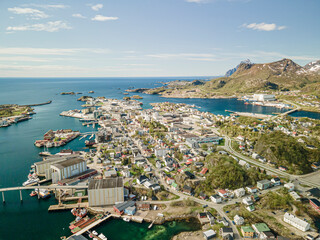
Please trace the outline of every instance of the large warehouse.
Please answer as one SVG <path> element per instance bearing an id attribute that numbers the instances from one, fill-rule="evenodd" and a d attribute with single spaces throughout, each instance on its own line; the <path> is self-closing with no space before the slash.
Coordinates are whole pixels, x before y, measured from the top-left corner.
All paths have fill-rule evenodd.
<path id="1" fill-rule="evenodd" d="M 116 203 L 117 202 L 122 202 L 124 201 L 124 197 L 123 178 L 121 177 L 115 177 L 117 178 L 98 179 L 94 179 L 90 180 L 88 188 L 88 198 L 89 206 L 99 206 L 112 205 Z"/>
<path id="2" fill-rule="evenodd" d="M 87 170 L 86 161 L 80 158 L 76 157 L 74 158 L 69 159 L 50 165 L 50 167 L 52 171 L 52 183 L 56 183 L 61 180 L 77 175 L 86 171 Z"/>

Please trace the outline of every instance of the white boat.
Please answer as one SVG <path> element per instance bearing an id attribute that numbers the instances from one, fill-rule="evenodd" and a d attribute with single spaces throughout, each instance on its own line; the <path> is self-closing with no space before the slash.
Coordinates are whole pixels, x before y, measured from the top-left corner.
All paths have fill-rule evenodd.
<path id="1" fill-rule="evenodd" d="M 24 185 L 22 186 L 25 186 L 35 183 L 39 182 L 39 178 L 30 178 L 22 184 Z"/>
<path id="2" fill-rule="evenodd" d="M 106 238 L 105 235 L 101 233 L 101 234 L 98 235 L 99 238 L 103 240 L 107 240 L 107 236 Z"/>
<path id="3" fill-rule="evenodd" d="M 97 236 L 99 234 L 94 230 L 93 229 L 92 234 L 93 234 Z"/>
<path id="4" fill-rule="evenodd" d="M 127 222 L 130 222 L 130 219 L 125 217 L 122 219 Z"/>

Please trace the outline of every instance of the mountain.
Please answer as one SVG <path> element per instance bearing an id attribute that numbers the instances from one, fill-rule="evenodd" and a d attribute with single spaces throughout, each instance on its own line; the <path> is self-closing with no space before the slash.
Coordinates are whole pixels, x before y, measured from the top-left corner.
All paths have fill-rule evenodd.
<path id="1" fill-rule="evenodd" d="M 313 73 L 320 74 L 320 60 L 312 62 L 311 62 L 305 65 L 304 68 L 308 73 Z"/>
<path id="2" fill-rule="evenodd" d="M 231 69 L 226 72 L 225 77 L 229 77 L 234 73 L 235 73 L 238 68 L 240 65 L 241 64 L 243 63 L 248 64 L 252 64 L 250 60 L 248 59 L 241 61 L 239 65 L 238 65 L 234 68 Z"/>

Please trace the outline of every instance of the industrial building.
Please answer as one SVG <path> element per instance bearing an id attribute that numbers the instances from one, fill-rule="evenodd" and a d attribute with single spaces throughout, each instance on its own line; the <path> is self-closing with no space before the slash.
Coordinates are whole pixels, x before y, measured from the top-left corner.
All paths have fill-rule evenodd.
<path id="1" fill-rule="evenodd" d="M 310 224 L 307 222 L 301 219 L 300 219 L 293 215 L 286 212 L 284 216 L 284 222 L 288 223 L 293 226 L 302 231 L 308 231 L 310 228 Z"/>
<path id="2" fill-rule="evenodd" d="M 72 158 L 61 161 L 58 162 L 50 165 L 51 172 L 52 183 L 56 183 L 64 179 L 72 177 L 81 173 L 85 172 L 87 169 L 86 161 L 81 158 L 75 157 L 76 158 Z"/>
<path id="3" fill-rule="evenodd" d="M 254 94 L 253 97 L 254 100 L 263 102 L 266 101 L 274 101 L 276 100 L 275 95 L 271 94 Z"/>
<path id="4" fill-rule="evenodd" d="M 118 202 L 123 202 L 124 200 L 124 196 L 123 179 L 122 177 L 118 177 L 116 178 L 98 179 L 94 179 L 90 180 L 88 187 L 88 198 L 89 206 L 101 206 L 112 205 Z"/>
<path id="5" fill-rule="evenodd" d="M 257 182 L 257 188 L 261 190 L 264 190 L 269 188 L 270 186 L 271 188 L 271 181 L 270 181 L 266 179 L 264 180 L 262 180 Z"/>

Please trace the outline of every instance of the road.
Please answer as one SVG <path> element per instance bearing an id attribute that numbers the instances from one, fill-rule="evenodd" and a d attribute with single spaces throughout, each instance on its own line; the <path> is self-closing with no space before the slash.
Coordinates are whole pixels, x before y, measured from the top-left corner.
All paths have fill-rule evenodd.
<path id="1" fill-rule="evenodd" d="M 320 182 L 318 177 L 320 176 L 320 171 L 307 174 L 303 175 L 293 175 L 267 165 L 267 164 L 254 160 L 248 157 L 243 155 L 232 148 L 231 141 L 230 137 L 224 135 L 225 139 L 225 147 L 224 145 L 225 150 L 229 152 L 240 159 L 244 160 L 247 162 L 259 167 L 260 168 L 273 173 L 277 175 L 287 177 L 291 180 L 299 180 L 301 183 L 315 187 L 320 187 Z"/>

